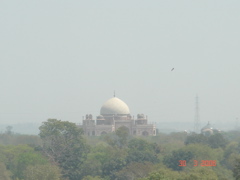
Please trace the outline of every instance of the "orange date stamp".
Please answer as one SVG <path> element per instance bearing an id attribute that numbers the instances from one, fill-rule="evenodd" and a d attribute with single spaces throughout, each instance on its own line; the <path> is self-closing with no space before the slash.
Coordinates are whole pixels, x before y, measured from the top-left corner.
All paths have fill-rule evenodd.
<path id="1" fill-rule="evenodd" d="M 194 164 L 194 166 L 216 166 L 217 164 L 216 160 L 201 160 L 200 162 L 196 160 L 193 160 Z M 179 160 L 179 165 L 177 166 L 186 166 L 187 165 L 186 160 Z"/>

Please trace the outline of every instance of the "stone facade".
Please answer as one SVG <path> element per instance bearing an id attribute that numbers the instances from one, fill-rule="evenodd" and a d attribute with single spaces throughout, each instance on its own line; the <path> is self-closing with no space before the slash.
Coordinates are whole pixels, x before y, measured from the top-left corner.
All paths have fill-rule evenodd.
<path id="1" fill-rule="evenodd" d="M 84 129 L 84 134 L 90 136 L 98 136 L 109 133 L 113 132 L 119 128 L 120 127 L 124 126 L 128 128 L 129 130 L 129 134 L 131 135 L 142 136 L 156 136 L 156 126 L 153 124 L 148 124 L 148 120 L 146 116 L 143 114 L 139 114 L 137 115 L 137 119 L 134 119 L 130 114 L 130 112 L 128 106 L 123 101 L 116 97 L 113 97 L 104 103 L 100 111 L 100 115 L 96 117 L 96 120 L 93 119 L 91 114 L 87 114 L 84 118 L 81 126 L 80 127 Z"/>

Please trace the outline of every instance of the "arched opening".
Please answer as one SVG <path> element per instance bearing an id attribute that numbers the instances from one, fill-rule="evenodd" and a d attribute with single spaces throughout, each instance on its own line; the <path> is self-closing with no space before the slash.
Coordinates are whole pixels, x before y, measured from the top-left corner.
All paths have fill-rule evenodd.
<path id="1" fill-rule="evenodd" d="M 104 135 L 108 133 L 104 131 L 100 133 L 102 134 L 100 135 Z"/>
<path id="2" fill-rule="evenodd" d="M 150 134 L 146 131 L 143 131 L 142 134 L 144 136 L 148 136 Z"/>
<path id="3" fill-rule="evenodd" d="M 136 135 L 136 130 L 134 130 L 133 133 L 133 135 Z"/>
<path id="4" fill-rule="evenodd" d="M 95 136 L 95 131 L 92 131 L 92 135 Z"/>

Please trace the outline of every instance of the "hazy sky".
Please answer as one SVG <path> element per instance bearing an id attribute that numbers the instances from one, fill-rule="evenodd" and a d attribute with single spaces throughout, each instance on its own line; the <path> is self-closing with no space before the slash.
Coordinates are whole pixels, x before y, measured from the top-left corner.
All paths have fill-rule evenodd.
<path id="1" fill-rule="evenodd" d="M 60 0 L 14 0 L 0 2 L 0 123 L 13 123 L 32 122 L 37 123 L 53 118 L 80 123 L 85 114 L 92 113 L 94 117 L 99 115 L 102 104 L 112 96 L 115 89 L 117 96 L 128 104 L 132 115 L 142 113 L 147 114 L 150 122 L 194 122 L 195 96 L 199 95 L 200 117 L 203 125 L 209 120 L 215 124 L 225 122 L 235 122 L 236 118 L 240 116 L 240 0 L 201 0 L 197 1 L 187 0 L 151 0 L 147 1 L 137 0 L 126 1 L 100 0 L 83 1 L 75 0 L 66 1 Z M 174 67 L 174 71 L 170 71 Z"/>

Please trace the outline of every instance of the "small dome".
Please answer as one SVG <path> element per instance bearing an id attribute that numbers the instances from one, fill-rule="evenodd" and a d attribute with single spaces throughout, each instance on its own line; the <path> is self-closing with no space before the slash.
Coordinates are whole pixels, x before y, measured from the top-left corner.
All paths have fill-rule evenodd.
<path id="1" fill-rule="evenodd" d="M 102 115 L 112 114 L 113 115 L 117 114 L 120 115 L 125 115 L 130 114 L 130 112 L 129 108 L 126 103 L 123 102 L 123 101 L 116 97 L 114 97 L 110 99 L 103 104 L 101 108 L 100 113 Z"/>
<path id="2" fill-rule="evenodd" d="M 213 129 L 212 125 L 208 122 L 209 123 L 200 130 L 202 131 L 206 129 Z"/>
<path id="3" fill-rule="evenodd" d="M 104 120 L 104 117 L 101 115 L 100 115 L 96 117 L 98 118 L 96 119 L 100 120 Z"/>

